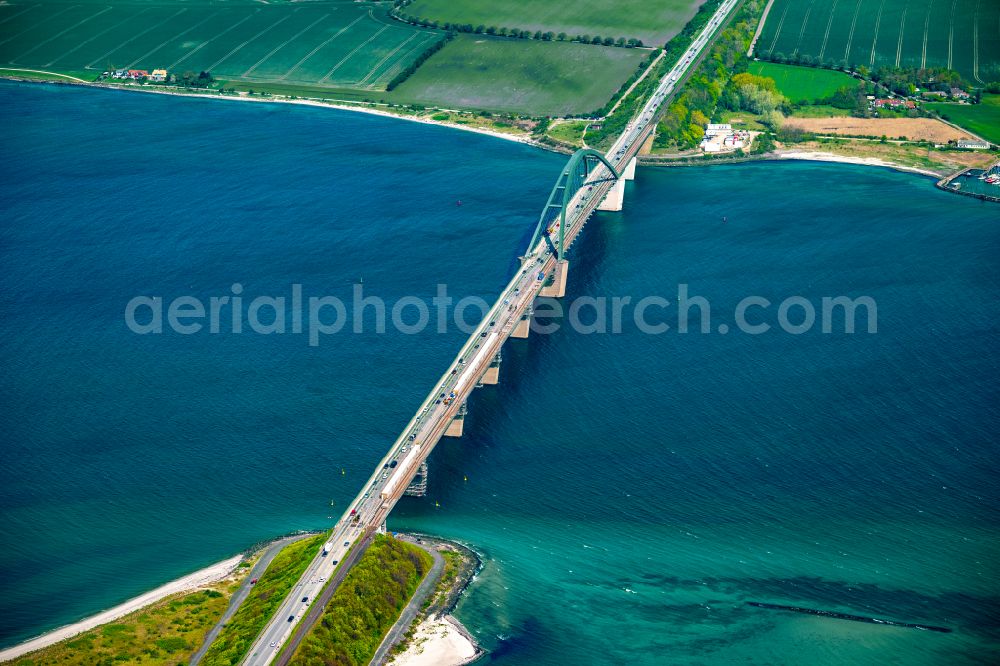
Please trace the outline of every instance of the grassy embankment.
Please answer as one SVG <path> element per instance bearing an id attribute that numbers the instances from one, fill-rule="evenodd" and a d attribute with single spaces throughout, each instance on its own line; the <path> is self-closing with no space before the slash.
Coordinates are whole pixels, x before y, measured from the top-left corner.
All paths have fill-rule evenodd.
<path id="1" fill-rule="evenodd" d="M 560 0 L 535 0 L 527 4 L 522 0 L 495 0 L 489 3 L 478 0 L 416 0 L 406 7 L 406 13 L 444 22 L 514 28 L 531 31 L 564 33 L 570 38 L 585 35 L 591 36 L 636 38 L 648 45 L 661 45 L 678 32 L 696 11 L 697 2 L 692 0 L 660 0 L 653 4 L 645 0 L 580 0 L 571 4 Z"/>
<path id="2" fill-rule="evenodd" d="M 201 663 L 205 666 L 231 666 L 239 663 L 251 646 L 258 635 L 319 550 L 328 535 L 324 533 L 294 543 L 284 548 L 272 561 L 253 589 L 210 647 Z"/>
<path id="3" fill-rule="evenodd" d="M 951 103 L 925 103 L 923 107 L 936 113 L 946 120 L 968 129 L 983 138 L 996 144 L 1000 144 L 1000 95 L 994 94 L 983 94 L 981 103 L 975 105 Z"/>
<path id="4" fill-rule="evenodd" d="M 396 621 L 421 581 L 432 566 L 432 558 L 420 548 L 387 535 L 379 535 L 348 574 L 327 605 L 320 620 L 313 626 L 293 656 L 290 663 L 297 666 L 363 665 L 368 663 L 388 631 Z"/>
<path id="5" fill-rule="evenodd" d="M 204 590 L 174 595 L 115 621 L 38 651 L 13 662 L 14 666 L 111 666 L 119 664 L 143 664 L 149 666 L 178 666 L 186 663 L 191 654 L 199 647 L 210 629 L 220 618 L 239 583 L 233 579 L 215 584 Z"/>
<path id="6" fill-rule="evenodd" d="M 568 121 L 564 122 L 554 123 L 547 130 L 547 136 L 557 142 L 573 148 L 578 148 L 583 146 L 583 136 L 590 121 Z"/>
<path id="7" fill-rule="evenodd" d="M 38 81 L 46 81 L 65 82 L 70 81 L 79 82 L 81 81 L 88 82 L 93 79 L 93 73 L 85 72 L 53 72 L 38 70 L 11 68 L 0 68 L 0 77 L 23 79 Z"/>

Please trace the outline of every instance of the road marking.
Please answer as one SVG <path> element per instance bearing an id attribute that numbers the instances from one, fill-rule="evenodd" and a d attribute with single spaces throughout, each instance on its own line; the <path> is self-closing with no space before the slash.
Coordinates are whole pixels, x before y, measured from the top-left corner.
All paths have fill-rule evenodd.
<path id="1" fill-rule="evenodd" d="M 365 18 L 365 14 L 362 14 L 350 24 L 342 28 L 336 33 L 323 42 L 318 45 L 277 80 L 284 80 L 293 72 L 324 47 L 333 41 L 360 21 Z"/>
<path id="2" fill-rule="evenodd" d="M 279 51 L 285 46 L 295 40 L 310 29 L 330 16 L 330 14 L 324 14 L 324 15 L 270 51 L 247 70 L 240 75 L 245 78 L 255 69 Z"/>
<path id="3" fill-rule="evenodd" d="M 123 47 L 157 28 L 188 10 L 185 8 L 181 8 L 175 13 L 134 36 L 118 45 L 111 50 L 86 65 L 85 68 L 90 69 L 97 62 L 111 55 Z"/>
<path id="4" fill-rule="evenodd" d="M 256 16 L 256 14 L 260 12 L 260 9 L 256 9 L 253 13 L 245 17 L 228 28 L 210 39 L 202 43 L 198 46 L 187 53 L 178 60 L 167 67 L 168 70 L 172 70 L 178 65 L 220 37 L 221 37 L 245 22 Z"/>
<path id="5" fill-rule="evenodd" d="M 19 59 L 24 57 L 35 50 L 70 31 L 75 29 L 87 22 L 113 9 L 109 6 L 93 15 L 85 18 L 73 25 L 47 39 L 37 43 L 37 44 L 17 57 Z"/>

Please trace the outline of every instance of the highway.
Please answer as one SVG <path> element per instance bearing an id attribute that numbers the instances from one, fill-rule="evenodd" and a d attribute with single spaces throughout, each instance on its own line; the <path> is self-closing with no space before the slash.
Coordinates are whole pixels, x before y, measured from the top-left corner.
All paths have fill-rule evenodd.
<path id="1" fill-rule="evenodd" d="M 467 341 L 346 511 L 333 528 L 330 553 L 316 557 L 254 643 L 243 663 L 248 666 L 262 666 L 270 663 L 332 575 L 336 565 L 361 537 L 379 528 L 459 410 L 524 314 L 531 306 L 548 276 L 553 274 L 557 261 L 550 248 L 547 239 L 543 239 L 522 258 L 518 271 L 504 289 L 486 316 Z M 620 173 L 636 154 L 653 129 L 661 106 L 710 41 L 711 37 L 740 0 L 726 0 L 677 63 L 661 80 L 654 93 L 607 153 L 607 158 Z M 591 172 L 591 180 L 577 191 L 567 206 L 565 244 L 567 249 L 613 185 L 613 176 L 603 164 Z"/>

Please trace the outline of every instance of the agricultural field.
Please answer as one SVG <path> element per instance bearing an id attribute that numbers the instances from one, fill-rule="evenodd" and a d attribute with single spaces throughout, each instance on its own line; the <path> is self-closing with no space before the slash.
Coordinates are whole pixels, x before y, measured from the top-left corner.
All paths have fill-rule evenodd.
<path id="1" fill-rule="evenodd" d="M 569 36 L 588 34 L 592 36 L 636 38 L 648 46 L 662 46 L 682 29 L 705 0 L 660 0 L 653 2 L 646 0 L 578 0 L 574 2 L 559 0 L 494 0 L 490 3 L 479 0 L 416 0 L 404 8 L 404 12 L 413 16 L 443 22 L 513 28 L 524 30 L 560 33 L 564 32 Z"/>
<path id="2" fill-rule="evenodd" d="M 389 19 L 381 6 L 338 0 L 320 0 L 303 4 L 262 4 L 243 1 L 221 3 L 208 0 L 185 2 L 134 2 L 111 0 L 107 3 L 15 0 L 0 5 L 0 69 L 34 69 L 94 77 L 111 69 L 168 69 L 171 73 L 209 71 L 218 79 L 247 83 L 266 83 L 382 91 L 393 77 L 444 36 L 442 32 L 415 28 Z"/>
<path id="3" fill-rule="evenodd" d="M 435 105 L 445 108 L 484 110 L 540 115 L 586 114 L 601 108 L 649 55 L 647 50 L 586 45 L 567 42 L 549 42 L 492 38 L 481 35 L 460 34 L 444 48 L 429 58 L 414 74 L 395 90 L 380 96 L 391 102 Z"/>
<path id="4" fill-rule="evenodd" d="M 1000 3 L 994 0 L 775 0 L 757 44 L 757 55 L 772 58 L 782 57 L 837 66 L 945 67 L 955 70 L 972 83 L 979 85 L 1000 79 Z"/>
<path id="5" fill-rule="evenodd" d="M 924 103 L 924 108 L 935 112 L 947 120 L 967 129 L 985 139 L 995 144 L 1000 144 L 1000 95 L 983 94 L 981 103 L 975 105 L 951 103 Z"/>
<path id="6" fill-rule="evenodd" d="M 944 144 L 950 141 L 971 138 L 968 133 L 954 128 L 938 119 L 928 118 L 858 118 L 846 117 L 812 118 L 790 117 L 785 120 L 784 126 L 795 127 L 816 135 L 834 135 L 858 137 L 878 137 L 885 136 L 890 139 L 921 140 Z"/>
<path id="7" fill-rule="evenodd" d="M 766 62 L 752 62 L 749 67 L 749 73 L 774 79 L 779 92 L 794 103 L 808 103 L 827 98 L 843 86 L 856 86 L 858 81 L 851 76 L 842 72 L 817 68 L 788 65 Z"/>

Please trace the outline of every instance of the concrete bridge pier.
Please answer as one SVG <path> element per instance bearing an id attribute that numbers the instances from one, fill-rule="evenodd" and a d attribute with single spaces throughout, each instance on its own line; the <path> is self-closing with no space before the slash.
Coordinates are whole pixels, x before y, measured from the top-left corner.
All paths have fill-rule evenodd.
<path id="1" fill-rule="evenodd" d="M 531 318 L 533 314 L 533 310 L 530 306 L 513 329 L 510 337 L 523 339 L 529 337 Z"/>
<path id="2" fill-rule="evenodd" d="M 487 369 L 480 381 L 480 384 L 487 385 L 494 385 L 498 384 L 499 378 L 499 368 L 501 360 L 501 353 L 498 351 L 490 365 Z"/>
<path id="3" fill-rule="evenodd" d="M 561 298 L 565 296 L 568 273 L 568 260 L 561 259 L 557 261 L 551 284 L 547 284 L 540 291 L 538 296 L 547 297 Z"/>
<path id="4" fill-rule="evenodd" d="M 378 526 L 377 530 L 377 534 L 386 534 L 387 530 L 385 521 L 384 521 Z"/>
<path id="5" fill-rule="evenodd" d="M 462 402 L 455 417 L 449 425 L 444 433 L 444 436 L 451 437 L 461 437 L 464 430 L 464 419 L 467 412 L 467 400 Z"/>
<path id="6" fill-rule="evenodd" d="M 634 180 L 636 164 L 636 158 L 632 158 L 624 170 L 621 177 L 617 179 L 615 183 L 604 199 L 596 209 L 600 211 L 611 211 L 615 212 L 623 210 L 624 192 L 624 186 L 625 182 Z"/>

